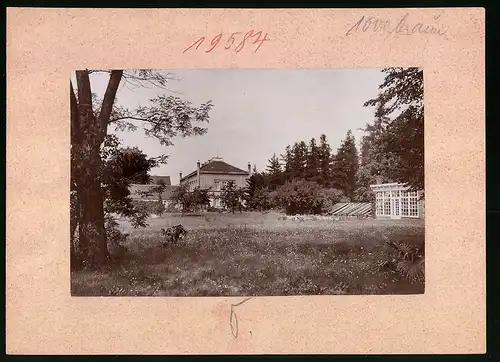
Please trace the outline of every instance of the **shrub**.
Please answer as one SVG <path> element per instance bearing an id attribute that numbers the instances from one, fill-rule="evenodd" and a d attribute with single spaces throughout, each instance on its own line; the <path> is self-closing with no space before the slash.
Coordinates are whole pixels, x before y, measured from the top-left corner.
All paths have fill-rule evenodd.
<path id="1" fill-rule="evenodd" d="M 273 202 L 273 196 L 276 193 L 270 191 L 266 188 L 259 188 L 254 190 L 251 198 L 247 202 L 248 208 L 252 210 L 263 211 L 271 210 L 274 205 Z"/>
<path id="2" fill-rule="evenodd" d="M 195 211 L 199 211 L 204 208 L 206 209 L 210 207 L 210 200 L 209 189 L 202 189 L 198 187 L 191 191 L 188 188 L 187 184 L 183 184 L 175 190 L 170 199 L 172 201 L 171 205 L 178 205 L 183 213 L 188 212 Z"/>
<path id="3" fill-rule="evenodd" d="M 329 189 L 323 189 L 321 190 L 321 194 L 323 198 L 323 204 L 322 206 L 324 211 L 328 211 L 332 209 L 333 205 L 340 202 L 350 202 L 350 200 L 345 194 L 342 190 L 331 188 L 327 188 Z"/>
<path id="4" fill-rule="evenodd" d="M 283 209 L 287 215 L 306 214 L 321 214 L 331 210 L 334 204 L 341 202 L 350 202 L 350 199 L 345 195 L 344 191 L 332 188 L 324 188 L 315 182 L 303 180 L 294 180 L 280 187 L 276 192 L 268 194 L 268 199 L 275 205 Z"/>
<path id="5" fill-rule="evenodd" d="M 277 206 L 282 207 L 287 215 L 306 214 L 318 214 L 323 212 L 325 201 L 325 195 L 322 188 L 318 183 L 304 180 L 295 180 L 285 183 L 284 185 L 278 188 L 275 199 Z"/>

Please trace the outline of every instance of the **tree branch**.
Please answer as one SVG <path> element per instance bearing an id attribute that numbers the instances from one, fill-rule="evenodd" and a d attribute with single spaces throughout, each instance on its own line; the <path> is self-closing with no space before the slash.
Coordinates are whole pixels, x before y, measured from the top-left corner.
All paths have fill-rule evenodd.
<path id="1" fill-rule="evenodd" d="M 122 116 L 124 117 L 120 117 L 114 118 L 109 120 L 108 124 L 116 123 L 117 122 L 123 120 L 127 120 L 127 119 L 153 123 L 154 124 L 158 124 L 146 118 L 142 118 L 134 116 Z"/>
<path id="2" fill-rule="evenodd" d="M 141 88 L 139 87 L 148 88 L 160 88 L 169 92 L 172 93 L 182 94 L 182 92 L 177 92 L 172 90 L 167 87 L 167 83 L 171 81 L 179 81 L 179 79 L 175 77 L 175 75 L 171 73 L 165 73 L 161 71 L 155 70 L 124 70 L 122 76 L 122 86 L 126 86 L 128 84 L 134 88 Z M 89 74 L 96 73 L 107 73 L 112 74 L 113 70 L 97 69 L 89 70 Z M 133 90 L 128 87 L 130 90 Z"/>

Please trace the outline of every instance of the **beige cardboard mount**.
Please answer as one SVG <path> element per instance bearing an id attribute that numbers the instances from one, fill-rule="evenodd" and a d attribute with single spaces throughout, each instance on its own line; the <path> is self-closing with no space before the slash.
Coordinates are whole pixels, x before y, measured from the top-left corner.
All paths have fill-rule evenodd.
<path id="1" fill-rule="evenodd" d="M 484 353 L 486 348 L 485 305 L 485 13 L 483 8 L 267 10 L 182 9 L 61 9 L 9 8 L 7 12 L 7 301 L 7 353 L 15 354 L 257 354 Z M 234 338 L 229 324 L 231 305 L 243 298 L 111 298 L 71 297 L 69 286 L 69 74 L 76 69 L 89 68 L 371 68 L 387 66 L 423 66 L 425 89 L 426 243 L 426 289 L 424 295 L 257 297 L 238 306 L 239 336 Z M 251 29 L 267 31 L 269 39 L 255 52 L 247 47 L 238 53 L 219 48 L 207 54 L 205 50 L 217 33 L 247 32 Z M 183 51 L 202 35 L 208 39 L 198 50 Z"/>

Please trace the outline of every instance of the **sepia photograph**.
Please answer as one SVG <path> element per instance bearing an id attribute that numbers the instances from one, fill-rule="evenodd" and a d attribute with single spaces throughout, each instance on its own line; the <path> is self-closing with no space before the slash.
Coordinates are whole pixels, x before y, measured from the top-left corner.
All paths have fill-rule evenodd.
<path id="1" fill-rule="evenodd" d="M 78 69 L 70 74 L 71 181 L 70 188 L 70 280 L 72 296 L 140 296 L 189 297 L 329 295 L 370 295 L 423 294 L 425 289 L 424 102 L 423 68 L 284 69 Z"/>

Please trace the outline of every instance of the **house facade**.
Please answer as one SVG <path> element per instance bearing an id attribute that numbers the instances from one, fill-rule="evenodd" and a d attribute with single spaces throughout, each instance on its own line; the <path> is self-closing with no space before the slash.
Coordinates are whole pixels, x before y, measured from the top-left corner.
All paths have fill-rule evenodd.
<path id="1" fill-rule="evenodd" d="M 202 164 L 198 161 L 195 170 L 184 176 L 181 171 L 180 176 L 180 185 L 187 185 L 189 191 L 193 191 L 196 188 L 205 189 L 209 189 L 210 201 L 210 206 L 217 208 L 221 208 L 222 206 L 220 199 L 220 195 L 224 186 L 231 181 L 235 182 L 236 188 L 245 188 L 247 179 L 251 176 L 251 166 L 249 162 L 246 171 L 226 163 L 221 157 L 213 157 L 212 159 Z"/>
<path id="2" fill-rule="evenodd" d="M 375 217 L 378 219 L 400 219 L 405 218 L 424 219 L 425 207 L 423 197 L 423 191 L 418 191 L 410 190 L 408 186 L 400 183 L 378 183 L 370 186 L 375 195 Z"/>

